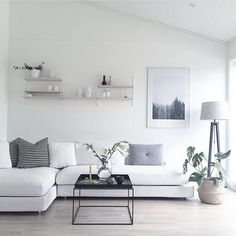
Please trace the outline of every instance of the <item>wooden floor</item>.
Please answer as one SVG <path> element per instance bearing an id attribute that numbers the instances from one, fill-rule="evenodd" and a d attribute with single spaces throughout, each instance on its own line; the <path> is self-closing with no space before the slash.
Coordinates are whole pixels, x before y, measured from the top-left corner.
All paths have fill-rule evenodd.
<path id="1" fill-rule="evenodd" d="M 56 200 L 48 210 L 40 215 L 36 213 L 0 213 L 0 236 L 16 235 L 31 236 L 68 236 L 72 235 L 81 236 L 118 236 L 122 235 L 129 236 L 220 236 L 236 236 L 236 193 L 231 192 L 227 192 L 225 204 L 219 205 L 209 205 L 200 203 L 197 197 L 190 200 L 176 200 L 156 199 L 148 200 L 139 199 L 135 201 L 135 212 L 134 225 L 128 226 L 110 226 L 106 225 L 98 226 L 75 226 L 71 225 L 71 211 L 72 203 L 71 199 L 66 200 L 62 199 Z M 113 220 L 122 221 L 127 220 L 126 212 L 119 208 L 105 209 L 100 209 L 96 208 L 81 212 L 82 216 L 81 220 L 95 220 L 104 221 Z M 103 204 L 102 200 L 85 200 L 89 204 Z M 110 204 L 114 203 L 121 204 L 116 200 L 108 200 L 105 204 Z"/>

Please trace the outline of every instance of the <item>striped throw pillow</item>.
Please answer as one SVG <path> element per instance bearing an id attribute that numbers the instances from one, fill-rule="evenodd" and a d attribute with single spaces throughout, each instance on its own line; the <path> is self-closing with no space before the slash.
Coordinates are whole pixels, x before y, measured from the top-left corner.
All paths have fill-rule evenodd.
<path id="1" fill-rule="evenodd" d="M 48 142 L 48 138 L 46 138 L 39 141 L 35 144 L 33 144 L 22 139 L 18 141 L 19 153 L 18 165 L 16 166 L 19 168 L 24 168 L 43 167 L 48 167 L 49 165 L 49 159 Z"/>
<path id="2" fill-rule="evenodd" d="M 22 139 L 18 138 L 9 143 L 9 149 L 11 161 L 12 163 L 12 167 L 17 167 L 19 154 L 18 142 Z"/>

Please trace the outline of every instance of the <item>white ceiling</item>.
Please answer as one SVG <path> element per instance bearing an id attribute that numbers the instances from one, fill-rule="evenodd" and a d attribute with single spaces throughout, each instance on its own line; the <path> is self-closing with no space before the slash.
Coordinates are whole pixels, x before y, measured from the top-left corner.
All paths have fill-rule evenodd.
<path id="1" fill-rule="evenodd" d="M 127 14 L 146 21 L 148 20 L 158 24 L 160 23 L 167 27 L 173 27 L 180 30 L 188 31 L 219 40 L 228 41 L 236 36 L 236 0 L 164 0 L 155 0 L 151 1 L 147 0 L 112 0 L 102 1 L 99 0 L 95 1 L 90 1 L 95 6 L 99 7 L 100 6 L 105 8 L 114 12 Z"/>

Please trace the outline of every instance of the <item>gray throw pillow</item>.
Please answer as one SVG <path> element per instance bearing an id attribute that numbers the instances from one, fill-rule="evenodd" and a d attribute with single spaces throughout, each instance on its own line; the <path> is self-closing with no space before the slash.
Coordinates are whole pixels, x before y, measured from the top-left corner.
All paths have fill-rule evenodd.
<path id="1" fill-rule="evenodd" d="M 164 159 L 163 156 L 163 144 L 154 144 L 150 145 L 140 144 L 129 144 L 129 151 L 128 164 L 133 165 L 155 165 L 160 166 L 165 165 Z"/>
<path id="2" fill-rule="evenodd" d="M 49 159 L 48 142 L 48 138 L 46 138 L 39 141 L 35 144 L 33 144 L 22 139 L 18 140 L 19 154 L 18 164 L 17 167 L 20 168 L 24 168 L 43 167 L 48 167 L 49 165 Z"/>
<path id="3" fill-rule="evenodd" d="M 12 167 L 17 167 L 19 154 L 19 149 L 18 144 L 19 140 L 20 140 L 22 139 L 18 138 L 9 143 L 9 149 L 11 161 L 12 163 Z"/>

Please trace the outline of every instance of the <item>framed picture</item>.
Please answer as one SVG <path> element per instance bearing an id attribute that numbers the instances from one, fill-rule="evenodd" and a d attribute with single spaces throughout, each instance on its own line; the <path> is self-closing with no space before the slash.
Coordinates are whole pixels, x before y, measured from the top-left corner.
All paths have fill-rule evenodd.
<path id="1" fill-rule="evenodd" d="M 189 109 L 190 79 L 190 68 L 167 68 L 149 67 L 148 70 L 148 85 L 147 108 L 147 127 L 180 128 L 189 127 L 190 113 Z"/>

